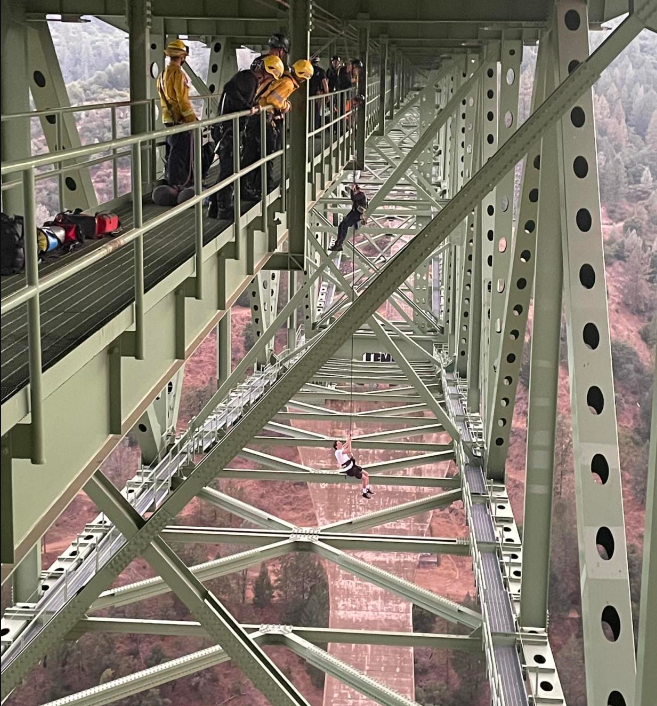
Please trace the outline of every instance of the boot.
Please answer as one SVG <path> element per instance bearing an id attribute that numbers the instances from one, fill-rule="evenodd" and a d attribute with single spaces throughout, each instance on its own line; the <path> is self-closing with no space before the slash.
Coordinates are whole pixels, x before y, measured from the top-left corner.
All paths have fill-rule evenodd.
<path id="1" fill-rule="evenodd" d="M 334 244 L 329 247 L 329 251 L 338 252 L 342 252 L 343 250 L 342 243 L 341 243 L 337 241 Z"/>

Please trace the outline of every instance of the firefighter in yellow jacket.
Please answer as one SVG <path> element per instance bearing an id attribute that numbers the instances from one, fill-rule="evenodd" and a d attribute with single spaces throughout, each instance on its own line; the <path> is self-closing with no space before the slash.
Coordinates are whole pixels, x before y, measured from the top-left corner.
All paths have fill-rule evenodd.
<path id="1" fill-rule="evenodd" d="M 157 80 L 157 89 L 160 100 L 163 122 L 167 128 L 196 121 L 197 119 L 190 101 L 188 79 L 183 69 L 183 65 L 189 53 L 189 49 L 182 40 L 177 39 L 170 42 L 165 51 L 165 55 L 170 58 L 166 67 Z M 193 181 L 193 152 L 192 148 L 193 136 L 192 131 L 167 136 L 165 177 L 169 185 L 181 187 L 189 186 Z"/>
<path id="2" fill-rule="evenodd" d="M 310 61 L 303 59 L 295 61 L 290 69 L 285 71 L 282 77 L 269 85 L 259 98 L 259 105 L 263 107 L 269 105 L 273 106 L 275 110 L 268 115 L 266 137 L 266 153 L 270 154 L 280 148 L 281 139 L 280 124 L 282 114 L 289 112 L 291 105 L 288 99 L 292 93 L 313 76 L 314 69 Z M 243 154 L 244 166 L 248 166 L 258 160 L 261 154 L 260 139 L 260 120 L 258 116 L 252 116 L 247 123 L 244 156 Z M 260 199 L 261 183 L 261 174 L 260 169 L 255 169 L 247 175 L 244 186 L 245 198 L 256 200 Z M 268 192 L 275 188 L 273 172 L 273 159 L 267 162 L 267 174 Z"/>

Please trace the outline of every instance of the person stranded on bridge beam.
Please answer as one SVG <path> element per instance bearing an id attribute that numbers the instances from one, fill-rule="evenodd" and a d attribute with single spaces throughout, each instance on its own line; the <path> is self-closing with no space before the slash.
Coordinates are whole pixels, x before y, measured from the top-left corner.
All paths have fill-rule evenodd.
<path id="1" fill-rule="evenodd" d="M 338 227 L 338 234 L 335 242 L 328 250 L 339 252 L 343 250 L 343 244 L 347 236 L 348 229 L 353 226 L 356 230 L 360 223 L 366 224 L 367 220 L 366 218 L 367 196 L 360 188 L 358 184 L 355 183 L 349 186 L 351 190 L 350 197 L 352 201 L 352 206 L 350 211 L 342 220 Z"/>
<path id="2" fill-rule="evenodd" d="M 373 494 L 370 487 L 369 480 L 369 474 L 361 467 L 357 465 L 353 455 L 351 434 L 348 433 L 346 443 L 336 440 L 333 445 L 335 456 L 343 474 L 362 480 L 362 497 L 369 499 Z"/>
<path id="3" fill-rule="evenodd" d="M 270 38 L 268 42 L 269 48 L 268 52 L 255 57 L 251 65 L 251 69 L 257 68 L 258 64 L 262 62 L 266 56 L 277 56 L 283 63 L 286 70 L 288 69 L 287 65 L 287 61 L 291 46 L 288 36 L 282 33 L 274 33 Z"/>
<path id="4" fill-rule="evenodd" d="M 266 154 L 270 154 L 280 149 L 281 137 L 280 122 L 284 113 L 290 112 L 291 105 L 288 99 L 290 95 L 296 91 L 305 80 L 309 80 L 313 75 L 313 68 L 311 62 L 305 59 L 300 59 L 293 64 L 290 70 L 285 72 L 281 78 L 272 82 L 259 97 L 259 105 L 263 107 L 269 105 L 274 108 L 271 118 L 266 121 Z M 243 167 L 251 165 L 265 154 L 260 145 L 260 120 L 256 115 L 247 120 L 243 162 Z M 243 192 L 247 200 L 259 200 L 261 188 L 261 169 L 254 169 L 244 177 L 244 183 Z M 267 173 L 268 193 L 275 189 L 273 160 L 268 160 L 267 165 Z"/>
<path id="5" fill-rule="evenodd" d="M 183 70 L 183 66 L 189 53 L 189 49 L 181 39 L 172 40 L 164 51 L 169 60 L 168 64 L 157 80 L 157 89 L 161 104 L 162 118 L 166 128 L 187 123 L 195 122 L 197 118 L 191 105 L 188 79 Z M 166 143 L 166 158 L 165 175 L 167 183 L 171 186 L 185 187 L 190 185 L 193 179 L 192 158 L 193 131 L 188 131 L 168 136 Z"/>
<path id="6" fill-rule="evenodd" d="M 280 79 L 284 72 L 284 66 L 281 59 L 273 55 L 268 55 L 254 68 L 238 72 L 226 83 L 220 100 L 219 115 L 226 115 L 237 112 L 250 111 L 251 115 L 260 113 L 259 97 L 274 80 Z M 216 143 L 220 162 L 218 181 L 222 181 L 233 174 L 233 121 L 226 121 L 213 126 L 213 137 Z M 208 217 L 231 220 L 234 216 L 233 203 L 234 184 L 230 184 L 209 197 Z M 242 150 L 242 140 L 247 122 L 247 117 L 239 118 L 240 148 Z"/>

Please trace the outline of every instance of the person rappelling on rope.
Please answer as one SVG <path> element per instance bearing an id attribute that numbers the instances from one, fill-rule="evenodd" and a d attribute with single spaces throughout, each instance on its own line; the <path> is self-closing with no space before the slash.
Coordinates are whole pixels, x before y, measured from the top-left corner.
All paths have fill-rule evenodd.
<path id="1" fill-rule="evenodd" d="M 333 445 L 336 459 L 342 470 L 340 472 L 346 475 L 362 480 L 362 497 L 368 499 L 373 495 L 369 482 L 369 475 L 363 468 L 356 464 L 355 458 L 353 457 L 351 433 L 348 432 L 346 442 L 336 440 Z"/>
<path id="2" fill-rule="evenodd" d="M 336 241 L 329 249 L 330 251 L 339 252 L 343 250 L 343 244 L 347 236 L 348 229 L 353 226 L 356 230 L 361 223 L 366 224 L 367 220 L 366 216 L 367 200 L 366 194 L 362 191 L 357 183 L 350 184 L 350 196 L 352 203 L 352 207 L 349 213 L 343 219 L 339 225 Z"/>

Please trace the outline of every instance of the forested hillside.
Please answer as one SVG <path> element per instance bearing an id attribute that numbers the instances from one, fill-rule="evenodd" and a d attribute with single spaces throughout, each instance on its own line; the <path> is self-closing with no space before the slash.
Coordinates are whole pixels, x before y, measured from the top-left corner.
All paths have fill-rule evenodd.
<path id="1" fill-rule="evenodd" d="M 645 31 L 604 73 L 594 89 L 611 332 L 630 565 L 635 621 L 637 616 L 643 535 L 651 400 L 657 324 L 657 37 Z M 585 706 L 577 544 L 570 412 L 564 323 L 556 460 L 556 483 L 554 509 L 552 577 L 550 604 L 552 640 L 569 706 Z M 112 102 L 128 98 L 128 43 L 126 34 L 95 20 L 86 25 L 50 23 L 72 104 Z M 243 574 L 240 591 L 227 579 L 215 588 L 242 620 L 279 619 L 278 599 L 291 588 L 283 581 L 300 568 L 292 566 L 270 585 L 268 571 L 256 577 Z M 416 676 L 419 700 L 428 705 L 472 706 L 467 677 L 472 663 L 458 656 L 441 672 L 434 672 L 425 650 L 416 652 Z M 525 352 L 509 465 L 509 488 L 517 519 L 522 520 L 522 483 L 524 474 L 528 368 L 529 355 Z M 80 113 L 78 124 L 83 143 L 108 140 L 111 133 L 109 110 Z M 139 664 L 156 664 L 166 658 L 150 638 L 130 646 L 126 637 L 121 643 L 125 653 L 120 655 L 132 668 Z M 228 702 L 239 687 L 223 692 L 224 683 L 212 682 L 202 674 L 187 681 L 191 690 L 185 697 L 196 706 L 209 693 L 219 691 Z M 521 101 L 525 116 L 528 110 L 535 53 L 527 49 L 521 84 Z M 55 179 L 41 185 L 39 216 L 43 218 L 57 210 Z M 107 165 L 96 168 L 96 190 L 101 201 L 111 197 L 111 171 Z M 181 696 L 172 685 L 149 695 L 141 704 L 179 703 Z M 207 50 L 192 42 L 191 66 L 203 77 L 207 70 Z M 75 663 L 78 647 L 72 644 L 61 659 L 60 671 Z M 33 126 L 33 152 L 45 150 L 42 132 L 36 120 Z M 81 682 L 86 686 L 98 676 L 102 681 L 111 660 L 104 654 L 96 674 Z M 179 617 L 177 600 L 169 599 L 161 608 L 171 617 Z M 120 191 L 129 189 L 129 169 L 127 164 L 120 169 Z M 128 113 L 119 112 L 120 134 L 128 132 Z M 418 610 L 417 621 L 426 629 L 438 629 L 434 620 L 430 626 Z M 244 337 L 234 332 L 233 338 L 243 355 Z M 205 383 L 216 374 L 211 360 L 208 375 L 198 377 Z M 296 609 L 310 596 L 299 590 Z M 603 40 L 605 32 L 593 34 L 593 45 Z M 79 686 L 70 667 L 70 689 Z M 311 673 L 315 688 L 322 681 Z M 447 683 L 435 684 L 446 673 Z"/>

